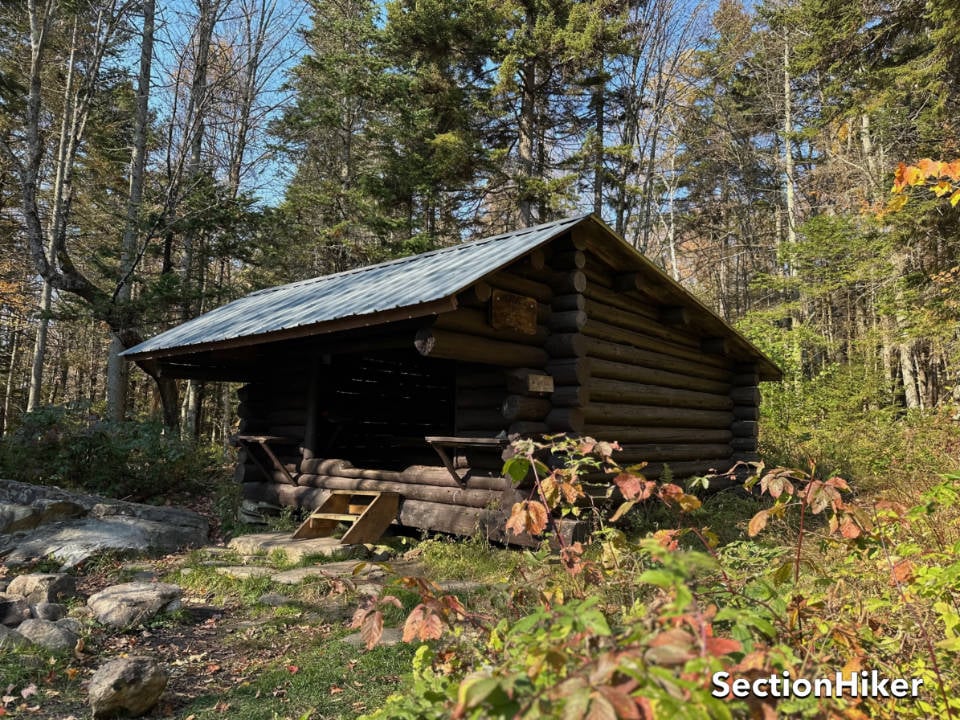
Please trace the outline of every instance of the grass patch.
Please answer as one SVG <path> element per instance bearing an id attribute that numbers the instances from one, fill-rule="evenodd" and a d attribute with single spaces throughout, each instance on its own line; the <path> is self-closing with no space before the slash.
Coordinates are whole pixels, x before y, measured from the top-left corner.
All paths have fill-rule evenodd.
<path id="1" fill-rule="evenodd" d="M 430 579 L 442 581 L 447 580 L 465 580 L 495 582 L 505 581 L 521 562 L 521 554 L 515 550 L 494 547 L 483 538 L 475 537 L 467 540 L 459 539 L 426 539 L 418 546 L 421 550 L 420 559 L 428 569 Z"/>
<path id="2" fill-rule="evenodd" d="M 227 696 L 207 696 L 198 698 L 178 712 L 183 717 L 193 715 L 198 720 L 229 717 L 233 720 L 266 720 L 272 718 L 279 720 L 329 720 L 353 718 L 381 706 L 388 696 L 397 691 L 402 682 L 402 675 L 410 667 L 416 646 L 404 643 L 365 651 L 341 641 L 333 640 L 292 652 L 278 664 L 262 668 L 249 680 L 243 682 Z"/>

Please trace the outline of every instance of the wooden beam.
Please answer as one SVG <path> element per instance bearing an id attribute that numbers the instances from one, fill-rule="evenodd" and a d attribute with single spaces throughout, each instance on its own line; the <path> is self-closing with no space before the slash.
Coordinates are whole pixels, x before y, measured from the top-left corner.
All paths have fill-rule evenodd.
<path id="1" fill-rule="evenodd" d="M 509 367 L 544 367 L 549 359 L 548 353 L 538 347 L 488 339 L 472 335 L 433 328 L 424 328 L 417 333 L 414 344 L 419 353 L 426 357 L 472 362 Z"/>

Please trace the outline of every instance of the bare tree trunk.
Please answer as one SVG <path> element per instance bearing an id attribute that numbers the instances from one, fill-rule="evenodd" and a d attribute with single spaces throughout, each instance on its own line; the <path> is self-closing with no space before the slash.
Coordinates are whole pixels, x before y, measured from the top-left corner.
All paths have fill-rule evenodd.
<path id="1" fill-rule="evenodd" d="M 784 143 L 784 190 L 786 210 L 786 240 L 788 244 L 795 244 L 797 218 L 796 205 L 795 168 L 793 153 L 793 134 L 792 95 L 790 65 L 790 48 L 786 30 L 784 30 L 783 61 L 783 102 L 784 112 L 783 121 Z M 788 268 L 788 273 L 792 273 Z"/>
<path id="2" fill-rule="evenodd" d="M 914 341 L 908 341 L 900 345 L 900 366 L 905 396 L 905 404 L 908 409 L 916 409 L 922 406 L 920 394 L 918 390 L 917 377 L 915 366 L 914 349 Z"/>
<path id="3" fill-rule="evenodd" d="M 7 375 L 5 385 L 5 391 L 2 412 L 2 416 L 0 416 L 0 437 L 6 435 L 9 426 L 10 412 L 12 407 L 13 381 L 16 371 L 17 356 L 19 345 L 20 330 L 17 325 L 13 325 L 11 332 L 11 341 L 9 361 Z"/>
<path id="4" fill-rule="evenodd" d="M 121 306 L 121 314 L 124 318 L 126 314 L 123 306 L 130 302 L 132 287 L 132 276 L 137 260 L 138 225 L 143 192 L 149 112 L 150 81 L 153 55 L 155 0 L 145 0 L 143 7 L 143 26 L 133 145 L 131 158 L 129 192 L 126 221 L 121 246 L 120 275 L 114 300 Z M 113 332 L 108 359 L 107 379 L 108 417 L 115 421 L 123 420 L 125 415 L 130 366 L 118 355 L 125 349 L 119 333 Z"/>

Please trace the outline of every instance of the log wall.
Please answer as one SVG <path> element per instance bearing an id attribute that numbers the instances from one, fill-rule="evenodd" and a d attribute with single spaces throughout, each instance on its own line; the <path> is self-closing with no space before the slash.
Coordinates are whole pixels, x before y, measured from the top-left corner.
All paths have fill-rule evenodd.
<path id="1" fill-rule="evenodd" d="M 670 305 L 671 293 L 635 273 L 617 274 L 614 260 L 594 253 L 576 229 L 505 268 L 499 269 L 457 296 L 457 309 L 414 324 L 406 338 L 406 350 L 371 345 L 369 351 L 329 355 L 309 366 L 292 364 L 277 369 L 275 380 L 246 386 L 241 392 L 241 433 L 289 436 L 291 441 L 277 450 L 286 471 L 255 463 L 250 451 L 242 451 L 238 474 L 246 497 L 311 508 L 321 503 L 330 490 L 381 490 L 401 493 L 400 523 L 421 528 L 523 541 L 503 535 L 502 526 L 511 505 L 529 495 L 500 477 L 501 451 L 493 446 L 450 449 L 456 479 L 424 441 L 424 436 L 493 437 L 502 434 L 578 433 L 621 443 L 620 464 L 648 463 L 643 473 L 658 478 L 668 465 L 675 478 L 728 469 L 737 461 L 756 458 L 759 381 L 756 364 L 739 364 L 729 356 L 726 338 L 703 336 L 688 308 Z"/>

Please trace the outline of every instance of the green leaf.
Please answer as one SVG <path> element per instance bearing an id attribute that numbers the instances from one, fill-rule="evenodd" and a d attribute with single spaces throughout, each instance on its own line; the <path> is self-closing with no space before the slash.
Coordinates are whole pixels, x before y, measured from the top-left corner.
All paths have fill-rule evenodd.
<path id="1" fill-rule="evenodd" d="M 503 473 L 507 476 L 516 484 L 522 483 L 529 471 L 531 466 L 530 462 L 526 457 L 514 456 L 507 460 L 503 466 Z"/>

